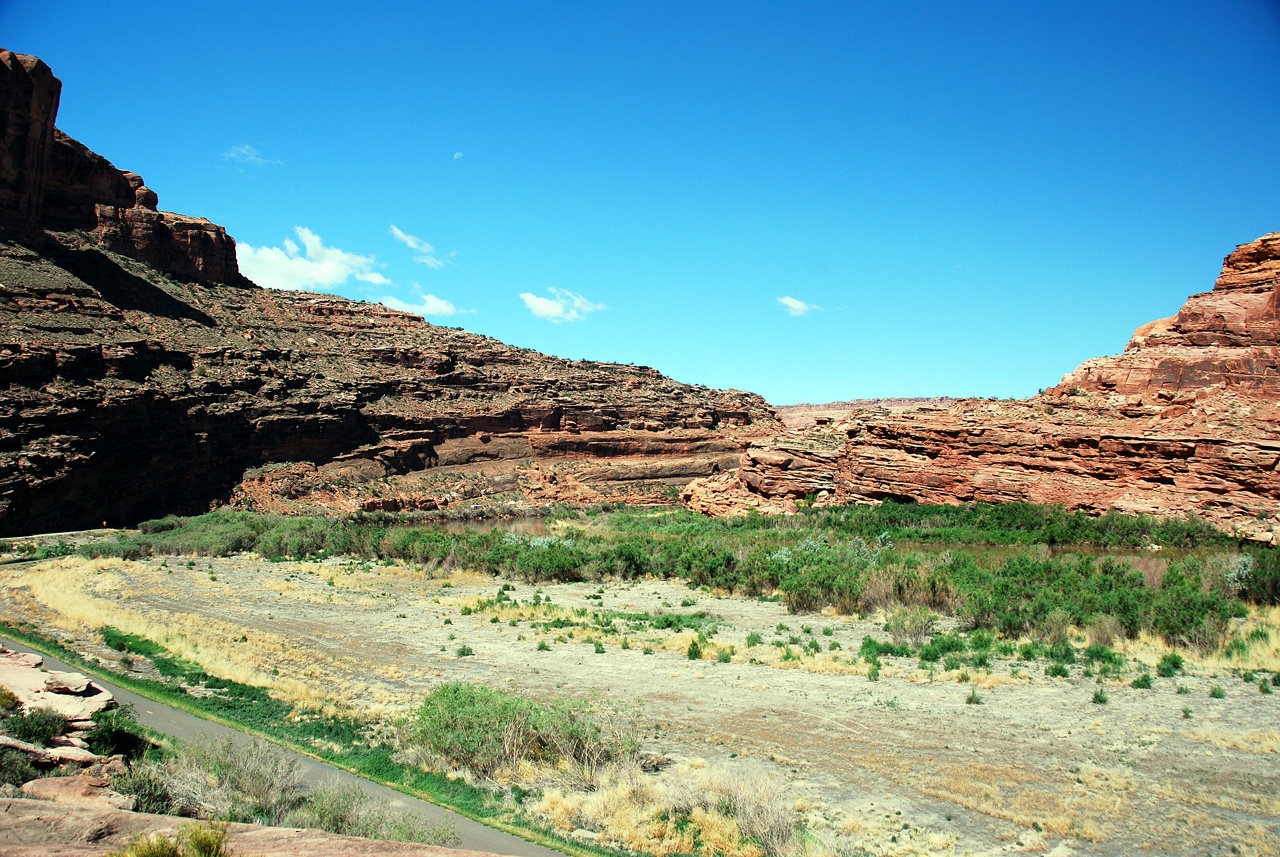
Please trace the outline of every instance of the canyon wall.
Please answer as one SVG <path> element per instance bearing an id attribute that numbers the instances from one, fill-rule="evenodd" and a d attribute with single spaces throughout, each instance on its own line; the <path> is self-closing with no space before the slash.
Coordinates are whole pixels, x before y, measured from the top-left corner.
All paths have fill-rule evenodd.
<path id="1" fill-rule="evenodd" d="M 234 241 L 215 223 L 156 210 L 156 194 L 135 174 L 121 170 L 53 127 L 60 84 L 37 59 L 0 51 L 0 109 L 6 118 L 0 149 L 0 532 L 8 535 L 103 525 L 128 525 L 148 516 L 205 511 L 214 502 L 289 513 L 431 510 L 459 506 L 517 507 L 556 501 L 668 502 L 688 480 L 732 466 L 751 440 L 782 429 L 760 396 L 677 383 L 646 367 L 558 359 L 368 303 L 328 295 L 260 289 L 238 274 Z"/>
<path id="2" fill-rule="evenodd" d="M 801 497 L 822 503 L 1016 501 L 1057 504 L 1098 513 L 1110 509 L 1165 515 L 1193 513 L 1251 539 L 1273 542 L 1280 522 L 1280 325 L 1276 303 L 1280 290 L 1280 234 L 1272 232 L 1231 252 L 1212 291 L 1191 296 L 1177 315 L 1141 326 L 1121 355 L 1088 360 L 1051 389 L 1026 401 L 960 400 L 941 407 L 857 409 L 836 424 L 759 441 L 742 456 L 740 473 L 694 482 L 682 495 L 689 506 L 712 514 L 740 514 L 753 507 L 789 512 Z"/>

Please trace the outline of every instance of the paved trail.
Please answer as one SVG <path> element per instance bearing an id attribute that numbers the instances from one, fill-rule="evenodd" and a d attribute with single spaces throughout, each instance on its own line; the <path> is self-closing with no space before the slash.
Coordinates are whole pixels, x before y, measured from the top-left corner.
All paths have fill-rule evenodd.
<path id="1" fill-rule="evenodd" d="M 399 810 L 417 813 L 435 822 L 446 821 L 454 826 L 459 840 L 457 848 L 521 857 L 564 857 L 559 852 L 495 829 L 423 800 L 411 797 L 286 748 L 280 748 L 300 760 L 307 780 L 313 784 L 329 780 L 337 780 L 345 784 L 355 784 L 381 803 Z M 121 704 L 131 703 L 136 710 L 137 721 L 154 730 L 188 741 L 204 737 L 220 739 L 230 737 L 235 743 L 247 743 L 253 739 L 250 735 L 157 702 L 94 676 L 93 681 L 111 692 Z M 11 650 L 39 654 L 48 668 L 76 672 L 76 668 L 1 636 L 0 644 Z"/>

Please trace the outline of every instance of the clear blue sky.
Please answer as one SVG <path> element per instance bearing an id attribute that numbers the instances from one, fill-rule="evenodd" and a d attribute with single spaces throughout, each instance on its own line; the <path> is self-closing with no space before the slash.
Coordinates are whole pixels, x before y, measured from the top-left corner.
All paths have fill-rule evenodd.
<path id="1" fill-rule="evenodd" d="M 121 167 L 142 173 L 165 209 L 205 216 L 228 227 L 263 279 L 442 312 L 428 319 L 558 355 L 652 365 L 681 381 L 757 391 L 776 404 L 894 395 L 1025 396 L 1054 383 L 1085 358 L 1119 352 L 1137 325 L 1175 312 L 1187 295 L 1210 288 L 1226 252 L 1280 226 L 1280 3 L 1273 2 L 927 3 L 124 3 L 0 0 L 0 45 L 44 58 L 64 82 L 59 126 Z"/>

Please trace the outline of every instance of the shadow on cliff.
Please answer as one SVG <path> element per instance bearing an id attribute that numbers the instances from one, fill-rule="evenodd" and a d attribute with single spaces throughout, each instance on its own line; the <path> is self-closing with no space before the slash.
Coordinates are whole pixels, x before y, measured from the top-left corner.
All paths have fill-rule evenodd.
<path id="1" fill-rule="evenodd" d="M 214 319 L 203 312 L 179 300 L 157 286 L 127 271 L 116 262 L 98 250 L 66 250 L 50 258 L 53 262 L 99 292 L 103 299 L 122 310 L 140 312 L 176 320 L 189 320 L 208 327 L 216 326 Z"/>

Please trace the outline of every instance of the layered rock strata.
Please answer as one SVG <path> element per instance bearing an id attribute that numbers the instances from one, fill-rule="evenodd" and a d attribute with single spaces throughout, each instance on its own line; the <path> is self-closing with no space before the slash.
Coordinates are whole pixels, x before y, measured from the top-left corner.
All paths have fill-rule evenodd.
<path id="1" fill-rule="evenodd" d="M 1163 515 L 1197 514 L 1240 535 L 1268 542 L 1276 538 L 1280 497 L 1280 325 L 1277 315 L 1280 234 L 1272 233 L 1231 252 L 1212 291 L 1191 296 L 1176 316 L 1139 327 L 1122 355 L 1089 360 L 1041 395 L 1022 401 L 961 400 L 940 408 L 856 410 L 836 426 L 789 433 L 746 451 L 737 478 L 695 483 L 683 495 L 691 507 L 715 514 L 739 514 L 766 501 L 777 502 L 813 495 L 813 487 L 830 482 L 832 503 L 877 502 L 886 499 L 931 503 L 1026 501 L 1097 512 L 1114 509 Z M 777 453 L 829 442 L 833 427 L 844 435 L 839 450 L 808 467 Z"/>
<path id="2" fill-rule="evenodd" d="M 765 401 L 753 394 L 675 383 L 651 368 L 553 358 L 372 304 L 327 295 L 259 289 L 238 274 L 234 242 L 219 225 L 157 210 L 155 193 L 134 173 L 125 172 L 52 127 L 61 85 L 38 59 L 0 51 L 0 109 L 6 118 L 0 153 L 0 535 L 133 523 L 154 514 L 199 512 L 227 499 L 249 508 L 288 512 L 403 511 L 504 503 L 515 509 L 557 500 L 669 502 L 685 482 L 732 465 L 750 440 L 781 428 Z"/>

